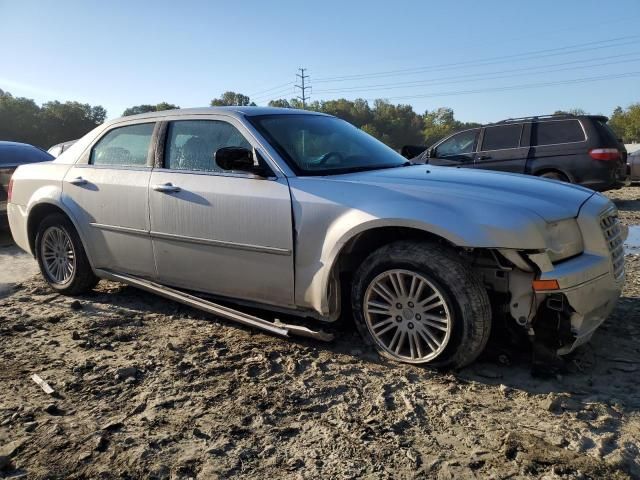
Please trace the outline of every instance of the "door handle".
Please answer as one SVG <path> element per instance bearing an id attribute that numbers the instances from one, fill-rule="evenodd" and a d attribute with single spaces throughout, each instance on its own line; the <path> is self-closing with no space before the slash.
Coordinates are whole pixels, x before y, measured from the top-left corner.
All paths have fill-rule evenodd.
<path id="1" fill-rule="evenodd" d="M 164 184 L 157 184 L 152 186 L 153 190 L 160 192 L 167 193 L 175 193 L 181 191 L 180 187 L 176 186 L 171 183 L 166 183 Z"/>
<path id="2" fill-rule="evenodd" d="M 87 184 L 88 183 L 87 180 L 86 180 L 81 177 L 77 177 L 68 181 L 68 183 L 75 185 L 79 185 L 78 186 Z"/>
<path id="3" fill-rule="evenodd" d="M 477 158 L 477 160 L 488 160 L 492 158 L 491 156 L 487 155 L 479 155 Z"/>

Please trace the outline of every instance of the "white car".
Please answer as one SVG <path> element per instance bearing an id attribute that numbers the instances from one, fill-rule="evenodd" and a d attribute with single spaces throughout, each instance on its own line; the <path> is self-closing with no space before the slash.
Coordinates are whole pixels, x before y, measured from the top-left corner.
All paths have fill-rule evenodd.
<path id="1" fill-rule="evenodd" d="M 44 278 L 55 291 L 74 296 L 91 289 L 100 278 L 119 280 L 249 325 L 283 335 L 300 334 L 327 340 L 330 336 L 294 323 L 273 323 L 211 302 L 213 296 L 328 323 L 352 314 L 361 335 L 384 356 L 402 362 L 460 367 L 472 362 L 484 349 L 492 327 L 504 320 L 561 355 L 586 342 L 613 309 L 624 282 L 623 232 L 614 205 L 602 195 L 581 187 L 520 175 L 412 164 L 397 153 L 347 122 L 323 114 L 285 109 L 230 107 L 155 112 L 113 120 L 93 130 L 52 162 L 17 169 L 8 208 L 11 229 L 17 244 L 37 258 Z"/>
<path id="2" fill-rule="evenodd" d="M 636 150 L 628 155 L 627 159 L 627 163 L 629 164 L 631 180 L 634 181 L 640 181 L 640 150 Z"/>

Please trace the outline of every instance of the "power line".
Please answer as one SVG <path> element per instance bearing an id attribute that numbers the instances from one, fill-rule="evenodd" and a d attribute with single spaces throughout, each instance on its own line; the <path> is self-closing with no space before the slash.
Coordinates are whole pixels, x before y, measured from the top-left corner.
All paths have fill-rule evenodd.
<path id="1" fill-rule="evenodd" d="M 301 96 L 296 97 L 301 100 L 303 108 L 307 107 L 306 106 L 306 101 L 311 97 L 306 95 L 306 91 L 310 90 L 311 86 L 305 85 L 305 80 L 309 78 L 309 75 L 305 75 L 305 68 L 299 68 L 300 74 L 295 74 L 301 81 L 301 85 L 294 85 L 301 90 Z"/>
<path id="2" fill-rule="evenodd" d="M 637 43 L 640 39 L 640 35 L 632 35 L 606 40 L 602 40 L 567 46 L 496 57 L 444 64 L 440 64 L 404 69 L 350 75 L 327 77 L 322 77 L 315 80 L 315 83 L 325 83 L 358 80 L 366 78 L 377 78 L 410 74 L 422 73 L 426 71 L 433 71 L 455 69 L 470 66 L 479 66 L 490 65 L 514 61 L 518 61 L 555 56 L 567 55 L 581 52 L 622 46 Z"/>
<path id="3" fill-rule="evenodd" d="M 278 97 L 285 94 L 295 94 L 295 88 L 293 84 L 284 89 L 264 95 L 261 95 L 257 97 L 251 99 L 257 102 L 262 102 L 266 100 L 270 100 Z"/>
<path id="4" fill-rule="evenodd" d="M 440 92 L 428 94 L 389 97 L 385 100 L 412 99 L 471 94 L 480 93 L 509 91 L 532 88 L 560 85 L 577 84 L 611 79 L 637 77 L 640 76 L 640 71 L 635 71 L 618 74 L 614 74 L 590 77 L 584 77 L 559 81 L 524 84 L 489 88 L 469 90 Z M 368 101 L 373 101 L 373 98 L 369 98 Z"/>
<path id="5" fill-rule="evenodd" d="M 492 72 L 444 77 L 421 81 L 403 82 L 378 84 L 374 85 L 364 85 L 360 87 L 348 87 L 322 90 L 315 92 L 319 94 L 335 94 L 357 92 L 387 90 L 402 88 L 414 88 L 422 86 L 455 83 L 463 83 L 472 81 L 493 80 L 516 77 L 526 75 L 533 75 L 566 71 L 634 62 L 640 61 L 640 57 L 627 58 L 628 54 L 581 60 L 534 67 L 529 67 Z M 609 59 L 626 57 L 622 60 L 598 63 L 593 63 L 595 60 Z M 548 69 L 550 67 L 574 64 L 574 66 L 557 68 Z M 588 64 L 575 66 L 577 63 L 588 63 Z M 634 52 L 635 56 L 640 52 Z"/>
<path id="6" fill-rule="evenodd" d="M 256 96 L 258 97 L 263 96 L 262 94 L 270 92 L 274 90 L 280 89 L 283 87 L 287 86 L 291 87 L 292 86 L 292 82 L 288 82 L 268 89 L 263 90 L 250 94 L 249 97 L 253 97 Z"/>

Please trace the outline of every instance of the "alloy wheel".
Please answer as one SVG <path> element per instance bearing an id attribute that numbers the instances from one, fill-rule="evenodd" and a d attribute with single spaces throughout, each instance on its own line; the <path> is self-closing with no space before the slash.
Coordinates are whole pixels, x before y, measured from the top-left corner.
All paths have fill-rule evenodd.
<path id="1" fill-rule="evenodd" d="M 401 269 L 384 271 L 373 279 L 365 292 L 363 310 L 368 330 L 376 343 L 385 351 L 398 360 L 410 363 L 423 363 L 433 360 L 443 352 L 447 345 L 451 335 L 452 318 L 445 294 L 433 283 L 419 273 Z"/>
<path id="2" fill-rule="evenodd" d="M 41 247 L 42 264 L 49 279 L 56 284 L 64 284 L 70 281 L 76 268 L 76 258 L 73 244 L 69 235 L 63 228 L 53 226 L 46 229 L 42 236 Z"/>

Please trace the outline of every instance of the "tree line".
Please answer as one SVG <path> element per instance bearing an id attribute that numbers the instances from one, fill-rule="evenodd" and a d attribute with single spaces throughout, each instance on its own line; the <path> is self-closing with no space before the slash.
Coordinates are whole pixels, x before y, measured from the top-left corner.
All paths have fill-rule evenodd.
<path id="1" fill-rule="evenodd" d="M 69 101 L 62 103 L 58 101 L 51 101 L 38 106 L 33 100 L 22 97 L 16 97 L 0 89 L 0 140 L 7 140 L 27 143 L 48 149 L 51 145 L 65 141 L 78 138 L 105 121 L 107 113 L 103 107 Z"/>
<path id="2" fill-rule="evenodd" d="M 431 145 L 440 139 L 456 131 L 480 125 L 473 122 L 462 122 L 456 119 L 451 108 L 442 107 L 419 114 L 408 104 L 393 104 L 383 99 L 376 99 L 371 103 L 363 99 L 339 99 L 322 101 L 317 100 L 306 104 L 304 109 L 330 114 L 350 122 L 395 149 L 399 149 L 405 145 Z M 56 101 L 47 102 L 39 106 L 31 99 L 16 97 L 0 89 L 0 140 L 20 141 L 47 148 L 54 144 L 78 138 L 106 120 L 107 111 L 102 107 L 68 101 L 63 103 Z M 635 103 L 626 108 L 617 107 L 610 117 L 609 125 L 625 143 L 640 142 L 640 103 Z M 228 90 L 210 102 L 210 106 L 256 106 L 249 96 Z M 155 105 L 143 104 L 129 107 L 121 115 L 126 116 L 149 112 L 181 108 L 175 104 L 161 102 Z M 303 109 L 302 101 L 296 99 L 277 99 L 269 102 L 269 106 L 296 109 Z M 568 113 L 585 114 L 579 108 Z"/>

